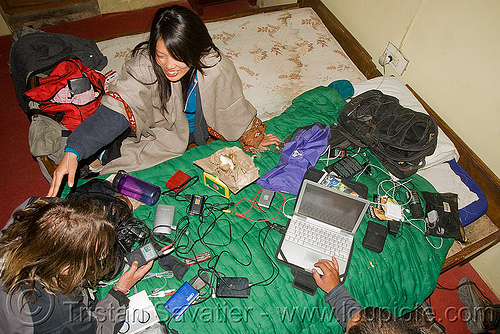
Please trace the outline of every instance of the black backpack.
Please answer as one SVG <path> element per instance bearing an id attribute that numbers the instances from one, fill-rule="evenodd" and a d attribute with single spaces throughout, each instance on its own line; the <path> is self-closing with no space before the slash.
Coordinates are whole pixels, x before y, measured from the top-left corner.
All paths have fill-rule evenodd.
<path id="1" fill-rule="evenodd" d="M 332 135 L 340 134 L 349 140 L 351 146 L 367 147 L 393 175 L 399 178 L 405 178 L 410 176 L 425 165 L 425 157 L 434 153 L 437 143 L 438 127 L 434 121 L 429 115 L 406 108 L 400 105 L 398 99 L 392 96 L 386 95 L 377 90 L 370 90 L 351 99 L 342 109 L 337 119 L 338 124 L 332 128 Z"/>

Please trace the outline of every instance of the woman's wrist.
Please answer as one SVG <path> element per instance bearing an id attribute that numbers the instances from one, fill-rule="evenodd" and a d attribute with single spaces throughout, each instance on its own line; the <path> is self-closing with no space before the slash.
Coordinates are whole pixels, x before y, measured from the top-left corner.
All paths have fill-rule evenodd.
<path id="1" fill-rule="evenodd" d="M 131 290 L 124 287 L 120 286 L 117 282 L 113 288 L 115 290 L 121 292 L 126 295 L 128 295 L 130 291 Z"/>

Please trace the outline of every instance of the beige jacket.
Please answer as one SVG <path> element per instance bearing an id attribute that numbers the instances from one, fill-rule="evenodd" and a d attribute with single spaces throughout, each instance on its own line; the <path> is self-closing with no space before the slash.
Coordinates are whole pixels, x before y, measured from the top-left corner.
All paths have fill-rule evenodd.
<path id="1" fill-rule="evenodd" d="M 114 172 L 123 169 L 128 172 L 145 169 L 175 157 L 182 155 L 186 149 L 189 137 L 189 128 L 187 119 L 184 113 L 184 103 L 182 95 L 180 82 L 172 83 L 172 94 L 167 104 L 168 114 L 164 114 L 160 109 L 160 100 L 155 76 L 147 52 L 143 51 L 125 63 L 115 83 L 109 88 L 109 92 L 116 92 L 130 107 L 137 125 L 137 138 L 129 138 L 124 141 L 121 147 L 121 157 L 105 165 L 102 174 Z M 223 55 L 220 61 L 214 52 L 205 57 L 203 63 L 211 67 L 204 69 L 204 74 L 197 74 L 203 114 L 208 125 L 229 141 L 237 141 L 243 133 L 252 126 L 252 122 L 256 114 L 256 109 L 244 98 L 241 81 L 232 62 Z M 121 113 L 127 117 L 124 103 L 106 94 L 102 100 L 103 104 L 113 110 Z"/>

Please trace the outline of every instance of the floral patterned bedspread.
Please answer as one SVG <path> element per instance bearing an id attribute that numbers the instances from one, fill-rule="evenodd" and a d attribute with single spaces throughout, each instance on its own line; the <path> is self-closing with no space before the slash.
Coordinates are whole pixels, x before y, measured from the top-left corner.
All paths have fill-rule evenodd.
<path id="1" fill-rule="evenodd" d="M 282 113 L 290 104 L 293 98 L 308 90 L 321 85 L 326 85 L 338 79 L 344 79 L 354 83 L 367 80 L 357 68 L 311 8 L 299 8 L 259 14 L 228 20 L 206 23 L 215 43 L 234 63 L 242 80 L 245 96 L 256 108 L 261 119 L 268 120 Z M 119 71 L 135 45 L 147 39 L 147 33 L 116 38 L 98 43 L 100 49 L 108 58 L 108 65 L 102 72 Z"/>

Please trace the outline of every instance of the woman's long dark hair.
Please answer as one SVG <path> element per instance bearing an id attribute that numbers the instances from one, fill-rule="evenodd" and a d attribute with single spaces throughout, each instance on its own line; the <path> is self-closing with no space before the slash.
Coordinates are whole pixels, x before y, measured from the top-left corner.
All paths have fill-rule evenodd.
<path id="1" fill-rule="evenodd" d="M 220 56 L 220 52 L 214 44 L 210 35 L 205 25 L 199 16 L 189 9 L 178 5 L 168 6 L 157 11 L 153 19 L 151 27 L 149 40 L 135 48 L 134 53 L 146 44 L 151 62 L 158 81 L 158 88 L 163 108 L 166 112 L 166 104 L 170 97 L 171 93 L 171 84 L 161 68 L 156 62 L 155 58 L 156 52 L 156 44 L 159 39 L 163 40 L 167 49 L 173 58 L 188 65 L 191 69 L 181 80 L 185 100 L 189 86 L 197 70 L 203 74 L 203 69 L 208 67 L 202 62 L 202 58 L 213 50 Z"/>

